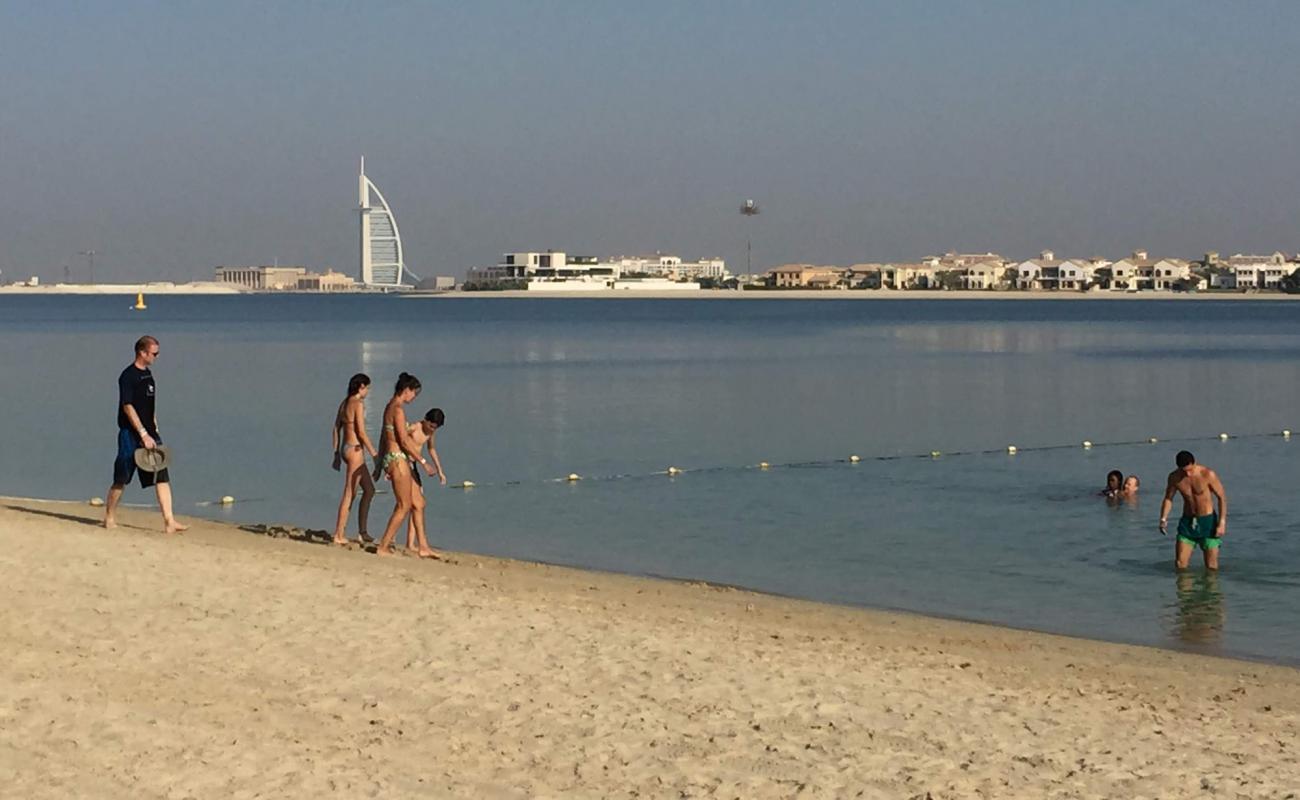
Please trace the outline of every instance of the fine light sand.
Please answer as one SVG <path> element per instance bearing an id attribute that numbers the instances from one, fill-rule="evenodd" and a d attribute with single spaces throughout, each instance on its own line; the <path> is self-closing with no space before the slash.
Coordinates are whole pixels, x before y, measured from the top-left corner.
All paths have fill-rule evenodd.
<path id="1" fill-rule="evenodd" d="M 19 798 L 485 797 L 1294 798 L 1300 793 L 1300 671 L 910 616 L 826 606 L 712 587 L 594 573 L 459 554 L 455 563 L 432 563 L 258 536 L 204 521 L 179 538 L 160 535 L 157 514 L 128 510 L 118 531 L 95 528 L 99 510 L 83 505 L 0 500 L 0 796 Z"/>

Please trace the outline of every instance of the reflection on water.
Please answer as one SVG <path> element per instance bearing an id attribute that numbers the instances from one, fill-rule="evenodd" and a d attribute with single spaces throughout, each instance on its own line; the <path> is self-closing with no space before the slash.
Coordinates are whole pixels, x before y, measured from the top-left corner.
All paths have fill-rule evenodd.
<path id="1" fill-rule="evenodd" d="M 1197 573 L 1182 571 L 1176 574 L 1176 600 L 1174 606 L 1174 622 L 1173 633 L 1183 642 L 1199 645 L 1217 645 L 1222 635 L 1226 619 L 1223 593 L 1218 572 L 1208 570 Z"/>

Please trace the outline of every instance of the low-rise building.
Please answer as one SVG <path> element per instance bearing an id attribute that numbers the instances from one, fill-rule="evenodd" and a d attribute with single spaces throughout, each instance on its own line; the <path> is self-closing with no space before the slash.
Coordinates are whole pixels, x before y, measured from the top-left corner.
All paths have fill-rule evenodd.
<path id="1" fill-rule="evenodd" d="M 215 269 L 215 279 L 218 283 L 238 286 L 245 289 L 271 291 L 320 291 L 329 292 L 350 291 L 356 289 L 356 281 L 351 277 L 330 269 L 322 274 L 311 271 L 301 266 L 265 266 L 222 266 Z"/>
<path id="2" fill-rule="evenodd" d="M 593 256 L 577 256 L 558 250 L 505 253 L 497 265 L 469 270 L 466 278 L 468 282 L 531 281 L 582 281 L 603 283 L 607 285 L 624 276 L 640 276 L 682 281 L 709 279 L 722 281 L 730 276 L 722 259 L 703 259 L 689 263 L 676 256 L 660 253 L 650 256 L 624 256 L 603 260 Z"/>
<path id="3" fill-rule="evenodd" d="M 878 263 L 858 263 L 846 268 L 843 280 L 847 287 L 853 289 L 878 289 L 883 288 L 883 276 L 887 265 Z"/>
<path id="4" fill-rule="evenodd" d="M 233 284 L 244 288 L 258 290 L 298 290 L 299 280 L 306 276 L 307 272 L 306 268 L 301 266 L 267 266 L 223 266 L 215 268 L 215 279 L 218 283 Z"/>
<path id="5" fill-rule="evenodd" d="M 908 290 L 915 289 L 928 289 L 937 288 L 937 268 L 924 263 L 897 263 L 883 265 L 881 279 L 883 288 Z"/>
<path id="6" fill-rule="evenodd" d="M 664 278 L 676 281 L 690 281 L 704 279 L 723 281 L 731 276 L 726 269 L 725 261 L 721 259 L 703 259 L 692 262 L 683 261 L 679 256 L 657 253 L 651 256 L 622 256 L 610 259 L 608 263 L 616 265 L 620 276 L 643 276 Z"/>
<path id="7" fill-rule="evenodd" d="M 1232 272 L 1234 279 L 1234 288 L 1253 289 L 1279 289 L 1283 278 L 1290 274 L 1294 268 L 1288 264 L 1287 255 L 1281 252 L 1275 252 L 1269 255 L 1252 255 L 1236 254 L 1226 259 L 1226 266 Z"/>
<path id="8" fill-rule="evenodd" d="M 960 268 L 961 284 L 964 289 L 983 290 L 1001 288 L 1005 285 L 1006 266 L 1002 260 L 977 261 Z"/>
<path id="9" fill-rule="evenodd" d="M 356 290 L 356 281 L 350 276 L 328 268 L 324 273 L 307 272 L 298 279 L 298 289 L 302 291 L 331 292 L 344 292 Z"/>
<path id="10" fill-rule="evenodd" d="M 847 271 L 842 268 L 831 266 L 817 266 L 809 264 L 790 264 L 772 269 L 768 273 L 770 285 L 776 288 L 832 288 L 839 285 Z"/>

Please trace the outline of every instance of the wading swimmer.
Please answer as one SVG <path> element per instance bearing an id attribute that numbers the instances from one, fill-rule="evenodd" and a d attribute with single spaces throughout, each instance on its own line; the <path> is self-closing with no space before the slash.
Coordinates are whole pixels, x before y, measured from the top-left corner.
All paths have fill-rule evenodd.
<path id="1" fill-rule="evenodd" d="M 440 408 L 429 409 L 422 420 L 409 426 L 408 433 L 417 448 L 417 454 L 422 449 L 427 450 L 429 458 L 422 468 L 431 476 L 437 475 L 442 486 L 446 486 L 447 480 L 435 446 L 436 433 L 445 423 L 445 414 Z M 407 550 L 416 550 L 419 557 L 440 559 L 441 555 L 429 546 L 425 531 L 425 509 L 427 504 L 423 494 L 422 485 L 416 463 L 413 459 L 409 465 L 412 477 L 412 504 L 413 508 L 408 526 Z"/>
<path id="2" fill-rule="evenodd" d="M 363 402 L 368 394 L 371 381 L 367 375 L 359 373 L 350 378 L 347 396 L 337 409 L 332 434 L 334 455 L 333 468 L 344 472 L 344 483 L 333 541 L 337 545 L 345 545 L 347 519 L 358 488 L 361 492 L 358 514 L 359 538 L 364 544 L 373 541 L 368 532 L 368 512 L 375 493 L 374 483 L 364 461 L 366 452 L 373 458 L 378 458 L 378 451 L 371 443 L 365 430 Z"/>
<path id="3" fill-rule="evenodd" d="M 125 488 L 136 471 L 135 451 L 141 447 L 152 451 L 161 444 L 155 409 L 156 387 L 150 368 L 160 354 L 158 339 L 145 335 L 135 342 L 135 360 L 123 370 L 118 379 L 119 397 L 117 412 L 118 432 L 118 446 L 112 485 L 107 495 L 104 528 L 116 528 L 115 512 Z M 168 470 L 164 468 L 156 472 L 139 471 L 140 484 L 143 488 L 154 487 L 162 513 L 165 533 L 177 533 L 188 529 L 174 518 Z"/>
<path id="4" fill-rule="evenodd" d="M 392 545 L 398 529 L 407 519 L 412 510 L 412 476 L 408 456 L 427 468 L 427 461 L 420 454 L 419 449 L 410 438 L 403 407 L 417 397 L 422 386 L 418 379 L 402 371 L 397 381 L 393 396 L 385 407 L 380 449 L 383 457 L 377 467 L 387 474 L 393 488 L 395 506 L 376 551 L 379 556 L 393 555 Z"/>
<path id="5" fill-rule="evenodd" d="M 1167 532 L 1167 519 L 1175 493 L 1181 494 L 1183 501 L 1182 515 L 1177 526 L 1175 564 L 1177 569 L 1187 568 L 1194 547 L 1199 547 L 1203 552 L 1206 568 L 1213 570 L 1218 569 L 1221 540 L 1226 533 L 1227 500 L 1222 484 L 1214 471 L 1196 463 L 1194 455 L 1187 451 L 1180 451 L 1176 456 L 1177 469 L 1170 474 L 1160 511 L 1159 528 L 1162 534 Z M 1218 510 L 1216 514 L 1213 497 L 1218 499 Z"/>

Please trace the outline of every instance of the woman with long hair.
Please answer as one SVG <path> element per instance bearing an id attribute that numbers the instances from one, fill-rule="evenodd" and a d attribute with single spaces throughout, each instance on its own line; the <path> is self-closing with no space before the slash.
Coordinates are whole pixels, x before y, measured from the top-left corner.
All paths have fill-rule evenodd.
<path id="1" fill-rule="evenodd" d="M 364 544 L 373 541 L 368 532 L 368 512 L 376 490 L 365 462 L 365 453 L 369 452 L 372 458 L 377 458 L 378 452 L 371 443 L 365 430 L 363 401 L 368 394 L 371 381 L 367 375 L 358 373 L 349 380 L 347 396 L 337 409 L 332 433 L 333 469 L 344 471 L 344 484 L 333 541 L 337 545 L 347 545 L 346 524 L 357 489 L 362 490 L 358 513 L 359 537 Z"/>
<path id="2" fill-rule="evenodd" d="M 385 407 L 380 450 L 383 458 L 376 467 L 386 474 L 392 485 L 395 499 L 395 506 L 376 551 L 379 556 L 393 555 L 393 543 L 398 529 L 408 518 L 413 508 L 412 495 L 412 472 L 408 457 L 427 468 L 429 464 L 409 435 L 404 409 L 419 393 L 421 386 L 419 379 L 402 371 L 396 383 L 393 396 Z"/>

